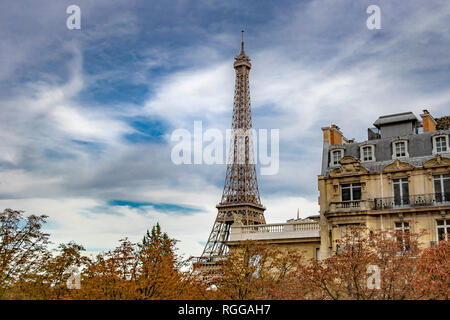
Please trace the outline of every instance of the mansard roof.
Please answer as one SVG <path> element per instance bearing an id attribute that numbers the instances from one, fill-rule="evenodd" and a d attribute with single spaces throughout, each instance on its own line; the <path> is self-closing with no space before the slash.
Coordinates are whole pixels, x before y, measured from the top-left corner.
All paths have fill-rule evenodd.
<path id="1" fill-rule="evenodd" d="M 399 140 L 405 140 L 409 142 L 407 148 L 409 157 L 401 158 L 400 161 L 411 165 L 414 167 L 419 168 L 424 167 L 424 163 L 437 157 L 433 152 L 433 137 L 440 134 L 445 135 L 450 135 L 450 130 L 439 130 L 441 131 L 427 132 L 416 134 L 412 134 L 404 136 L 392 137 L 361 142 L 357 142 L 341 145 L 338 147 L 344 149 L 344 157 L 350 156 L 360 160 L 360 147 L 369 143 L 375 146 L 375 157 L 376 161 L 372 162 L 361 162 L 360 165 L 367 169 L 370 173 L 381 173 L 389 165 L 396 161 L 392 158 L 392 142 Z M 327 158 L 327 163 L 322 170 L 322 175 L 326 176 L 330 176 L 330 173 L 337 167 L 330 167 L 329 162 L 329 151 L 334 148 L 326 147 L 324 154 Z M 446 153 L 440 155 L 444 158 L 450 158 L 450 150 Z"/>

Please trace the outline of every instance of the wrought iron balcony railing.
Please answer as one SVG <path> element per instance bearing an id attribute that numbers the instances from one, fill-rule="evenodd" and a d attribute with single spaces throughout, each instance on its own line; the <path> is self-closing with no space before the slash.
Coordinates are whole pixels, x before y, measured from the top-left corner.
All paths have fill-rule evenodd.
<path id="1" fill-rule="evenodd" d="M 450 193 L 431 193 L 433 194 L 428 194 L 410 195 L 406 197 L 394 197 L 374 198 L 374 209 L 377 210 L 389 209 L 407 207 L 422 207 L 435 206 L 450 205 Z"/>
<path id="2" fill-rule="evenodd" d="M 406 197 L 387 197 L 364 200 L 358 200 L 334 202 L 330 202 L 329 207 L 329 212 L 344 212 L 355 211 L 378 210 L 414 207 L 426 207 L 450 205 L 450 193 L 434 193 L 430 194 L 426 194 L 410 195 Z"/>

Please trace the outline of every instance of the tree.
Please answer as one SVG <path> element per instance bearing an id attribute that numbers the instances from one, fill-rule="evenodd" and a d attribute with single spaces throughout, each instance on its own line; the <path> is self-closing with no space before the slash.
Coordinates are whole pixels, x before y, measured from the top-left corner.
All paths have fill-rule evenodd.
<path id="1" fill-rule="evenodd" d="M 338 241 L 339 251 L 332 256 L 322 261 L 316 261 L 301 270 L 299 278 L 311 288 L 311 298 L 318 299 L 377 299 L 392 300 L 415 299 L 424 297 L 418 293 L 416 280 L 419 275 L 418 261 L 422 258 L 418 240 L 424 233 L 395 232 L 389 231 L 371 232 L 365 227 L 352 227 L 345 235 L 342 240 Z M 371 274 L 370 270 L 379 270 L 380 288 L 369 286 L 368 281 Z M 425 281 L 421 281 L 422 285 L 427 285 Z"/>
<path id="2" fill-rule="evenodd" d="M 23 281 L 27 276 L 40 273 L 42 257 L 47 254 L 48 234 L 41 231 L 41 227 L 45 222 L 47 216 L 43 215 L 39 216 L 34 215 L 24 216 L 23 211 L 19 211 L 10 209 L 5 209 L 0 215 L 0 298 L 4 297 L 5 293 L 14 286 L 16 282 Z"/>
<path id="3" fill-rule="evenodd" d="M 289 250 L 283 250 L 265 243 L 259 243 L 252 241 L 245 241 L 238 247 L 232 250 L 226 260 L 220 261 L 218 269 L 212 269 L 209 273 L 209 281 L 217 287 L 216 297 L 220 299 L 231 299 L 235 300 L 250 299 L 275 299 L 284 298 L 285 289 L 298 264 L 301 259 L 301 255 L 297 251 Z"/>
<path id="4" fill-rule="evenodd" d="M 78 290 L 72 290 L 70 294 L 72 298 L 93 300 L 100 299 L 110 300 L 131 299 L 135 299 L 135 281 L 137 276 L 136 245 L 132 243 L 126 238 L 119 240 L 119 245 L 113 250 L 103 253 L 97 255 L 95 259 L 91 260 L 81 275 L 81 288 Z"/>
<path id="5" fill-rule="evenodd" d="M 417 273 L 413 280 L 414 285 L 414 289 L 416 292 L 418 297 L 422 299 L 441 299 L 450 300 L 450 241 L 441 240 L 434 248 L 428 248 L 424 250 L 417 262 Z"/>
<path id="6" fill-rule="evenodd" d="M 158 222 L 152 229 L 151 234 L 148 230 L 142 240 L 141 249 L 145 250 L 146 249 L 155 249 L 155 254 L 157 251 L 157 254 L 153 256 L 147 256 L 147 258 L 155 260 L 156 263 L 161 257 L 166 256 L 173 254 L 174 246 L 176 244 L 176 240 L 170 239 L 166 232 L 161 232 L 161 228 Z"/>
<path id="7" fill-rule="evenodd" d="M 448 130 L 450 127 L 450 116 L 443 116 L 445 117 L 437 118 L 435 119 L 437 124 L 436 127 L 437 130 Z"/>
<path id="8" fill-rule="evenodd" d="M 177 286 L 181 284 L 181 278 L 178 272 L 175 251 L 176 240 L 170 239 L 166 233 L 162 233 L 158 222 L 152 229 L 151 233 L 147 232 L 139 246 L 138 260 L 141 272 L 138 278 L 138 292 L 141 297 L 146 299 L 170 297 L 177 296 L 177 291 L 183 289 Z"/>
<path id="9" fill-rule="evenodd" d="M 327 259 L 320 261 L 314 259 L 305 262 L 298 250 L 282 248 L 269 243 L 246 241 L 231 250 L 229 256 L 206 274 L 187 268 L 189 262 L 176 255 L 176 240 L 169 237 L 158 224 L 145 234 L 141 242 L 133 243 L 126 238 L 119 240 L 119 245 L 113 250 L 99 254 L 93 259 L 84 256 L 84 247 L 73 242 L 61 244 L 54 250 L 48 250 L 48 235 L 40 230 L 47 216 L 24 216 L 23 212 L 7 209 L 0 214 L 0 299 L 9 299 L 218 299 L 382 299 L 391 300 L 414 299 L 450 299 L 450 242 L 442 241 L 433 248 L 421 249 L 418 240 L 424 233 L 383 231 L 373 232 L 365 227 L 351 227 L 342 239 L 337 242 L 337 252 Z M 72 267 L 78 268 L 81 273 L 81 288 L 70 290 L 67 286 L 67 280 L 72 276 Z M 217 290 L 208 290 L 213 283 Z M 375 287 L 369 284 L 375 279 Z"/>
<path id="10" fill-rule="evenodd" d="M 41 256 L 35 263 L 37 272 L 29 273 L 16 281 L 10 291 L 15 299 L 62 299 L 70 296 L 70 291 L 67 285 L 68 278 L 74 275 L 74 269 L 79 271 L 89 263 L 89 258 L 82 255 L 83 247 L 73 242 L 65 244 L 60 244 L 56 250 L 44 252 Z"/>
<path id="11" fill-rule="evenodd" d="M 120 240 L 120 245 L 111 251 L 97 255 L 96 259 L 90 263 L 82 274 L 81 289 L 72 291 L 70 297 L 80 299 L 183 299 L 201 298 L 203 290 L 202 283 L 192 276 L 191 272 L 181 272 L 181 267 L 185 265 L 186 261 L 179 259 L 175 253 L 175 246 L 176 240 L 170 238 L 167 234 L 162 232 L 159 224 L 153 227 L 151 232 L 147 231 L 141 243 L 133 243 L 126 239 Z"/>

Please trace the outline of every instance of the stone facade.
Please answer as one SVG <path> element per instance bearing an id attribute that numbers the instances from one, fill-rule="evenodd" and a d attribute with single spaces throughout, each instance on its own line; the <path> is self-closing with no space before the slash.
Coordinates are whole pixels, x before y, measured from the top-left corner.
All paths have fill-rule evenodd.
<path id="1" fill-rule="evenodd" d="M 398 123 L 386 116 L 380 117 L 390 128 L 383 134 L 383 125 L 379 128 L 382 133 L 379 138 L 360 142 L 350 142 L 337 145 L 324 137 L 322 172 L 318 179 L 320 214 L 320 230 L 322 256 L 327 257 L 337 251 L 336 240 L 341 238 L 350 225 L 363 225 L 374 231 L 381 230 L 407 229 L 414 233 L 424 229 L 427 234 L 420 238 L 422 247 L 433 246 L 441 237 L 447 237 L 450 232 L 450 153 L 449 142 L 450 130 L 436 131 L 436 127 L 432 125 L 434 120 L 425 109 L 422 120 L 430 122 L 425 129 L 430 131 L 418 132 L 415 119 L 411 117 L 412 113 L 391 116 L 402 120 Z M 333 162 L 333 152 L 338 153 L 339 163 Z M 333 128 L 321 128 L 325 133 Z M 396 135 L 396 129 L 404 135 Z M 405 134 L 406 127 L 412 128 Z M 404 124 L 410 122 L 409 126 Z"/>

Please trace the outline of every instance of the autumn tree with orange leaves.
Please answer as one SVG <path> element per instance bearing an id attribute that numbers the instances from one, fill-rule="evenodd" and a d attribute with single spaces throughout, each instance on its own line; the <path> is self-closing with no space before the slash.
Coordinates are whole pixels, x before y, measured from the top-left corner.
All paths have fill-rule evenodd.
<path id="1" fill-rule="evenodd" d="M 230 253 L 228 258 L 218 263 L 218 267 L 213 269 L 208 272 L 208 281 L 217 288 L 215 298 L 220 299 L 230 299 L 234 300 L 251 299 L 275 299 L 280 298 L 280 293 L 284 293 L 289 285 L 289 282 L 294 275 L 297 267 L 302 258 L 301 254 L 295 250 L 282 250 L 276 247 L 266 243 L 260 243 L 253 241 L 245 241 Z"/>
<path id="2" fill-rule="evenodd" d="M 104 254 L 99 254 L 95 260 L 91 261 L 81 277 L 82 288 L 73 291 L 72 298 L 83 299 L 125 299 L 130 300 L 153 299 L 198 299 L 202 297 L 201 292 L 206 290 L 204 282 L 199 282 L 192 272 L 182 270 L 186 263 L 183 259 L 179 259 L 175 253 L 175 240 L 169 238 L 167 234 L 162 232 L 158 223 L 151 232 L 147 232 L 141 243 L 135 244 L 126 239 L 120 240 L 120 245 L 113 250 Z"/>
<path id="3" fill-rule="evenodd" d="M 448 299 L 450 284 L 449 271 L 450 255 L 450 246 L 448 242 L 443 241 L 434 248 L 420 249 L 419 240 L 424 232 L 415 233 L 396 231 L 389 231 L 371 232 L 367 227 L 354 227 L 349 229 L 343 238 L 337 242 L 338 252 L 328 258 L 321 261 L 314 260 L 297 268 L 297 275 L 291 281 L 291 287 L 286 289 L 286 296 L 294 296 L 310 299 L 328 299 L 339 300 L 343 299 L 360 300 L 395 300 L 418 299 Z M 375 280 L 375 272 L 379 275 L 378 284 Z"/>
<path id="4" fill-rule="evenodd" d="M 200 299 L 205 296 L 206 284 L 186 268 L 187 260 L 182 259 L 176 255 L 175 240 L 169 238 L 167 234 L 162 232 L 159 223 L 145 235 L 141 243 L 133 243 L 126 239 L 120 240 L 118 247 L 108 252 L 99 254 L 94 259 L 83 255 L 84 247 L 73 242 L 62 244 L 55 250 L 48 249 L 49 235 L 41 231 L 46 216 L 24 216 L 23 212 L 6 209 L 0 215 L 0 299 L 134 299 Z M 67 283 L 73 275 L 73 270 L 80 270 L 80 289 L 70 289 Z"/>
<path id="5" fill-rule="evenodd" d="M 312 261 L 310 265 L 304 266 L 301 270 L 298 281 L 304 282 L 310 289 L 310 298 L 317 299 L 354 299 L 358 300 L 377 299 L 400 299 L 413 298 L 414 287 L 412 281 L 416 272 L 415 266 L 419 252 L 417 239 L 420 235 L 407 233 L 394 233 L 386 231 L 373 233 L 364 227 L 354 227 L 349 229 L 342 239 L 337 242 L 338 252 L 330 257 L 322 261 Z M 380 275 L 379 288 L 368 285 L 369 276 L 378 271 Z M 408 241 L 407 247 L 404 241 Z"/>
<path id="6" fill-rule="evenodd" d="M 218 275 L 215 279 L 211 274 L 210 279 L 217 287 L 216 298 L 223 299 L 300 299 L 365 300 L 448 299 L 450 290 L 450 244 L 442 240 L 435 248 L 419 249 L 419 239 L 425 232 L 414 233 L 397 231 L 389 231 L 371 232 L 367 227 L 354 227 L 349 229 L 343 238 L 337 242 L 338 252 L 328 258 L 321 261 L 316 260 L 304 261 L 297 251 L 282 251 L 273 246 L 243 241 L 241 248 L 233 250 L 228 259 L 222 262 L 219 271 L 211 270 Z M 373 283 L 375 272 L 379 273 L 379 283 Z"/>
<path id="7" fill-rule="evenodd" d="M 361 300 L 376 299 L 392 300 L 413 299 L 450 299 L 450 242 L 441 240 L 434 248 L 421 249 L 419 240 L 423 232 L 418 233 L 385 231 L 373 232 L 365 227 L 350 228 L 345 236 L 337 242 L 337 253 L 326 259 L 305 261 L 299 251 L 261 242 L 245 241 L 231 251 L 228 257 L 208 272 L 193 270 L 189 261 L 176 254 L 176 241 L 163 232 L 158 224 L 145 234 L 141 242 L 134 243 L 125 238 L 121 240 L 116 248 L 93 257 L 87 257 L 82 246 L 73 242 L 60 245 L 53 250 L 49 249 L 49 234 L 41 231 L 47 216 L 24 216 L 23 212 L 7 209 L 0 213 L 0 299 L 78 299 L 101 300 L 182 299 L 357 299 Z M 79 280 L 79 287 L 74 289 L 68 286 L 74 278 Z M 75 277 L 73 270 L 79 270 L 79 278 Z"/>

